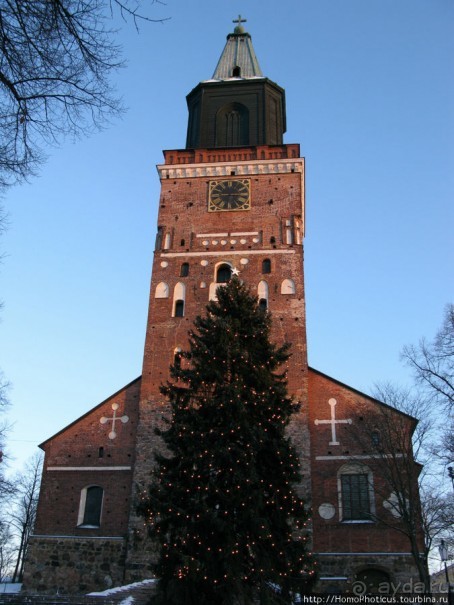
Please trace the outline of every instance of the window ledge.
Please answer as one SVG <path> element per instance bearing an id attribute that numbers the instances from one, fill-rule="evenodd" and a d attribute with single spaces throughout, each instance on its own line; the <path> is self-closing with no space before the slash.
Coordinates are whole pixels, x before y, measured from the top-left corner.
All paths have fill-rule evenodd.
<path id="1" fill-rule="evenodd" d="M 376 523 L 372 520 L 368 519 L 360 519 L 356 520 L 342 520 L 341 523 L 346 524 L 372 524 Z"/>
<path id="2" fill-rule="evenodd" d="M 79 529 L 86 529 L 84 528 L 91 529 L 99 529 L 100 527 L 100 525 L 93 525 L 87 524 L 77 525 L 78 530 Z"/>

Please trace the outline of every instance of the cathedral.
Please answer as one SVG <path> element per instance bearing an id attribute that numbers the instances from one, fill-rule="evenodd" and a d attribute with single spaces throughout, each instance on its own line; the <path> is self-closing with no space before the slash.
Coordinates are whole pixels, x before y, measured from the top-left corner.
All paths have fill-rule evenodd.
<path id="1" fill-rule="evenodd" d="M 187 96 L 189 116 L 185 149 L 164 150 L 164 160 L 157 168 L 161 185 L 142 374 L 41 444 L 45 459 L 36 523 L 28 549 L 23 589 L 30 592 L 80 594 L 153 578 L 151 563 L 156 554 L 149 543 L 144 519 L 136 514 L 137 500 L 149 484 L 154 452 L 161 446 L 155 431 L 168 407 L 159 387 L 169 378 L 169 367 L 179 352 L 187 349 L 189 331 L 196 316 L 204 314 L 207 303 L 215 297 L 217 288 L 235 274 L 248 285 L 261 307 L 271 312 L 273 342 L 291 344 L 288 377 L 288 394 L 303 404 L 289 426 L 289 435 L 299 454 L 302 472 L 298 490 L 311 507 L 311 548 L 317 563 L 317 593 L 355 593 L 355 582 L 373 593 L 381 582 L 406 582 L 419 579 L 409 543 L 394 503 L 397 497 L 383 475 L 382 461 L 373 448 L 382 439 L 379 424 L 372 432 L 365 419 L 378 416 L 383 409 L 405 428 L 409 440 L 417 421 L 307 365 L 303 243 L 305 228 L 305 163 L 298 144 L 283 143 L 286 126 L 285 90 L 262 74 L 251 40 L 240 17 L 228 39 L 211 78 L 200 82 Z M 356 439 L 354 427 L 368 438 Z"/>

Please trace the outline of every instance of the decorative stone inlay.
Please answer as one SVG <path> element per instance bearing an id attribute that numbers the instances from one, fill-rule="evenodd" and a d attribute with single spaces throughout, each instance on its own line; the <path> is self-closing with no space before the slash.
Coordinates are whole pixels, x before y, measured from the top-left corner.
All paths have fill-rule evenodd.
<path id="1" fill-rule="evenodd" d="M 162 261 L 160 264 L 162 268 L 166 268 L 168 266 L 168 262 L 166 261 Z"/>
<path id="2" fill-rule="evenodd" d="M 200 264 L 205 267 L 206 266 L 209 264 L 209 261 L 208 261 L 204 259 L 205 260 L 202 260 Z"/>
<path id="3" fill-rule="evenodd" d="M 387 499 L 383 501 L 383 507 L 389 511 L 394 518 L 399 518 L 402 516 L 400 510 L 399 500 L 397 494 L 394 492 L 392 492 Z"/>
<path id="4" fill-rule="evenodd" d="M 244 258 L 240 259 L 240 264 L 245 265 L 246 265 L 250 262 L 249 261 L 247 258 Z"/>
<path id="5" fill-rule="evenodd" d="M 116 413 L 119 408 L 119 403 L 112 403 L 113 417 L 101 417 L 100 422 L 101 424 L 105 424 L 111 421 L 112 423 L 112 428 L 108 435 L 109 439 L 113 440 L 116 438 L 117 434 L 115 430 L 115 424 L 118 419 L 121 423 L 126 424 L 129 420 L 129 418 L 126 414 L 118 418 Z"/>
<path id="6" fill-rule="evenodd" d="M 227 233 L 221 232 L 223 233 L 212 233 L 196 234 L 196 237 L 199 238 L 219 237 L 224 237 L 228 236 L 228 233 Z"/>
<path id="7" fill-rule="evenodd" d="M 219 177 L 226 176 L 230 177 L 233 171 L 237 177 L 255 175 L 270 174 L 303 173 L 304 168 L 304 159 L 300 158 L 289 161 L 280 159 L 251 162 L 226 163 L 175 165 L 162 164 L 157 167 L 159 175 L 161 179 L 182 179 L 202 177 Z"/>
<path id="8" fill-rule="evenodd" d="M 326 520 L 328 520 L 334 517 L 335 513 L 335 507 L 330 503 L 324 503 L 319 506 L 318 510 L 320 517 Z"/>
<path id="9" fill-rule="evenodd" d="M 314 421 L 315 425 L 324 424 L 331 424 L 331 432 L 332 438 L 328 445 L 341 445 L 337 440 L 336 433 L 336 424 L 352 424 L 352 420 L 350 419 L 336 420 L 335 415 L 335 407 L 337 403 L 336 399 L 332 398 L 328 402 L 331 409 L 331 416 L 330 420 L 319 420 L 317 419 Z"/>
<path id="10" fill-rule="evenodd" d="M 119 471 L 129 471 L 133 468 L 130 466 L 102 466 L 98 467 L 88 466 L 61 466 L 57 467 L 49 466 L 45 469 L 48 471 L 61 471 L 65 472 L 76 471 L 78 472 L 83 471 L 87 471 L 91 472 L 96 471 L 104 472 Z"/>
<path id="11" fill-rule="evenodd" d="M 218 251 L 183 252 L 167 252 L 162 255 L 170 258 L 185 257 L 183 258 L 194 257 L 207 257 L 211 256 L 216 257 L 224 256 L 226 253 L 223 249 Z M 295 248 L 289 248 L 287 249 L 280 249 L 266 250 L 266 255 L 292 255 L 296 254 Z M 265 251 L 261 249 L 257 250 L 247 250 L 247 255 L 263 255 Z M 243 250 L 230 250 L 228 254 L 231 255 L 241 255 L 246 252 Z"/>
<path id="12" fill-rule="evenodd" d="M 246 245 L 248 241 L 256 244 L 260 242 L 259 232 L 255 231 L 248 232 L 241 232 L 221 233 L 214 233 L 196 234 L 196 238 L 203 239 L 201 244 L 206 247 L 210 245 L 215 246 L 220 245 L 224 246 L 229 243 L 233 245 L 239 243 Z M 231 240 L 224 239 L 230 236 Z M 211 240 L 207 239 L 209 238 L 214 238 Z M 235 239 L 238 237 L 242 239 Z"/>

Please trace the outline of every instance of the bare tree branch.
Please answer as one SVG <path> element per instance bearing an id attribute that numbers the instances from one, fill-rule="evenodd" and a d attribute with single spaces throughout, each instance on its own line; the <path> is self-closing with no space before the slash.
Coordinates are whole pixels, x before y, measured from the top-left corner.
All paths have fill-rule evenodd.
<path id="1" fill-rule="evenodd" d="M 4 469 L 6 456 L 4 451 L 6 435 L 11 427 L 7 421 L 3 417 L 0 421 L 0 509 L 5 500 L 14 493 L 14 487 L 11 481 L 7 480 L 4 475 Z M 5 378 L 2 372 L 0 370 L 0 414 L 4 413 L 9 404 L 8 393 L 9 387 L 9 383 Z"/>
<path id="2" fill-rule="evenodd" d="M 10 574 L 14 564 L 15 552 L 13 540 L 8 524 L 1 520 L 0 521 L 0 582 L 3 582 Z"/>
<path id="3" fill-rule="evenodd" d="M 375 388 L 374 397 L 384 403 L 372 409 L 364 409 L 358 403 L 357 414 L 348 430 L 361 451 L 369 453 L 373 461 L 374 475 L 373 489 L 376 496 L 376 507 L 370 516 L 375 520 L 406 536 L 420 579 L 429 591 L 428 555 L 435 533 L 435 521 L 440 524 L 440 515 L 435 515 L 436 508 L 434 502 L 429 511 L 421 501 L 418 487 L 426 473 L 422 465 L 429 457 L 428 447 L 435 427 L 429 416 L 430 400 L 389 384 Z M 432 533 L 424 534 L 431 529 Z"/>
<path id="4" fill-rule="evenodd" d="M 416 381 L 425 388 L 427 392 L 442 408 L 450 413 L 454 412 L 454 304 L 449 304 L 446 308 L 442 326 L 432 342 L 422 339 L 417 346 L 410 345 L 403 348 L 402 357 L 406 364 L 413 369 Z"/>
<path id="5" fill-rule="evenodd" d="M 13 502 L 13 507 L 9 519 L 10 527 L 12 532 L 15 536 L 18 544 L 12 582 L 22 581 L 24 563 L 30 538 L 35 523 L 42 469 L 42 464 L 43 460 L 41 454 L 36 454 L 29 461 L 24 472 L 16 478 L 16 482 L 17 490 Z"/>
<path id="6" fill-rule="evenodd" d="M 0 189 L 34 175 L 44 158 L 43 147 L 59 142 L 64 137 L 79 137 L 103 127 L 109 119 L 122 113 L 123 107 L 111 84 L 111 74 L 124 65 L 120 47 L 115 42 L 116 30 L 109 25 L 116 12 L 126 21 L 130 19 L 138 30 L 138 22 L 163 22 L 165 19 L 154 19 L 140 11 L 145 6 L 160 3 L 155 0 L 0 0 Z"/>
<path id="7" fill-rule="evenodd" d="M 442 435 L 441 444 L 436 442 L 432 448 L 432 455 L 436 458 L 445 462 L 446 466 L 454 463 L 454 304 L 446 305 L 442 326 L 431 343 L 422 338 L 417 346 L 413 345 L 406 346 L 402 351 L 401 355 L 405 363 L 413 370 L 416 382 L 432 401 L 432 412 L 442 416 Z"/>

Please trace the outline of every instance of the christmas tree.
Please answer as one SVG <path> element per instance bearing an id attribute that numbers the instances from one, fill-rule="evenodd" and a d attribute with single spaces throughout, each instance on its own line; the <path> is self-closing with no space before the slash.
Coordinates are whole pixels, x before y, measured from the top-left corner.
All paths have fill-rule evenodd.
<path id="1" fill-rule="evenodd" d="M 307 591 L 314 576 L 314 564 L 307 550 L 307 510 L 294 488 L 300 477 L 298 457 L 285 432 L 292 415 L 300 407 L 287 395 L 284 365 L 289 356 L 289 345 L 278 347 L 270 342 L 271 315 L 257 305 L 257 300 L 236 277 L 229 282 L 217 290 L 217 300 L 208 303 L 206 316 L 197 318 L 189 335 L 189 350 L 180 354 L 171 368 L 172 381 L 161 388 L 171 407 L 168 428 L 159 432 L 166 446 L 167 454 L 157 454 L 153 481 L 148 494 L 139 507 L 139 512 L 146 517 L 151 537 L 159 544 L 160 556 L 156 571 L 159 581 L 155 602 L 171 605 L 198 605 L 266 603 L 292 603 L 295 593 Z"/>

